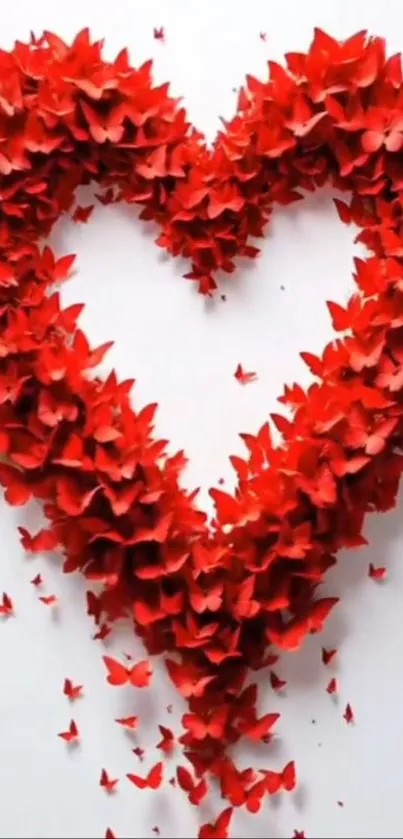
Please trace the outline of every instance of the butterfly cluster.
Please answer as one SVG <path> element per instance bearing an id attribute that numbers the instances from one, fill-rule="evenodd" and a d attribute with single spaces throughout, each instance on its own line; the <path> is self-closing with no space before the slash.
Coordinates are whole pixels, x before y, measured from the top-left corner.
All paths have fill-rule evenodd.
<path id="1" fill-rule="evenodd" d="M 226 750 L 242 738 L 268 743 L 279 714 L 258 714 L 256 685 L 246 683 L 250 672 L 276 663 L 276 650 L 298 650 L 308 634 L 319 632 L 338 599 L 322 596 L 318 588 L 340 549 L 365 545 L 362 529 L 366 512 L 393 507 L 402 468 L 403 358 L 403 161 L 403 89 L 400 57 L 386 58 L 384 41 L 361 32 L 341 43 L 317 29 L 308 54 L 288 53 L 286 68 L 270 61 L 267 82 L 248 77 L 235 114 L 209 150 L 165 85 L 153 87 L 150 62 L 133 71 L 125 49 L 108 64 L 86 29 L 69 45 L 51 32 L 0 54 L 0 244 L 0 479 L 8 503 L 20 506 L 34 497 L 41 502 L 49 525 L 34 536 L 21 528 L 22 543 L 28 551 L 60 550 L 65 573 L 80 571 L 99 591 L 88 591 L 88 611 L 96 623 L 96 638 L 105 638 L 116 619 L 132 620 L 149 653 L 165 653 L 168 675 L 189 705 L 179 742 L 196 775 L 181 770 L 177 782 L 195 804 L 205 796 L 204 774 L 213 773 L 229 806 L 214 825 L 203 826 L 200 837 L 224 836 L 235 806 L 256 812 L 265 796 L 294 788 L 295 775 L 292 761 L 282 772 L 239 770 Z M 57 257 L 39 243 L 62 213 L 72 211 L 76 220 L 86 220 L 90 208 L 74 208 L 76 186 L 96 181 L 101 203 L 125 201 L 142 205 L 141 217 L 159 224 L 158 245 L 192 260 L 188 276 L 204 295 L 215 290 L 217 269 L 232 272 L 236 255 L 257 256 L 249 237 L 262 235 L 275 202 L 286 204 L 329 181 L 353 194 L 349 203 L 336 201 L 341 220 L 357 224 L 370 256 L 355 261 L 356 292 L 345 307 L 328 303 L 335 331 L 341 333 L 318 355 L 301 353 L 316 379 L 307 391 L 293 383 L 278 400 L 289 412 L 270 417 L 283 438 L 275 447 L 268 420 L 256 435 L 242 434 L 247 454 L 230 458 L 238 479 L 234 494 L 211 488 L 216 514 L 211 526 L 196 505 L 196 495 L 180 486 L 185 453 L 167 454 L 167 443 L 152 434 L 156 404 L 135 411 L 130 400 L 133 380 L 119 382 L 114 371 L 104 380 L 95 371 L 111 344 L 93 349 L 77 322 L 83 305 L 62 308 L 58 287 L 71 273 L 74 256 Z M 153 675 L 147 660 L 129 667 L 105 657 L 108 682 L 145 687 Z M 156 767 L 145 780 L 130 778 L 137 786 L 158 786 L 163 776 Z M 255 376 L 239 367 L 234 375 L 244 384 Z M 61 736 L 68 741 L 79 736 L 73 724 Z M 1 608 L 5 618 L 14 611 L 7 595 Z M 284 686 L 274 672 L 269 679 L 275 692 Z M 380 580 L 387 571 L 372 567 L 369 575 Z M 136 716 L 118 722 L 135 728 Z M 346 708 L 346 722 L 354 720 L 351 708 Z M 327 692 L 338 689 L 334 679 Z"/>

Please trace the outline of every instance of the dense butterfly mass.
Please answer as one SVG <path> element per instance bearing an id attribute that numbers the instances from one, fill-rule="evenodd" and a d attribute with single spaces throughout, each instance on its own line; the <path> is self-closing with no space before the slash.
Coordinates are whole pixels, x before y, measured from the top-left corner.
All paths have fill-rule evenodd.
<path id="1" fill-rule="evenodd" d="M 192 768 L 178 768 L 177 782 L 195 805 L 207 794 L 207 772 L 216 779 L 226 802 L 216 821 L 202 826 L 199 837 L 226 837 L 235 807 L 257 812 L 267 795 L 295 788 L 296 774 L 292 760 L 281 772 L 237 768 L 226 748 L 241 739 L 269 742 L 279 714 L 257 714 L 257 686 L 246 682 L 250 672 L 276 663 L 276 651 L 297 650 L 309 633 L 318 632 L 338 599 L 319 595 L 317 589 L 340 549 L 365 545 L 362 529 L 365 513 L 394 506 L 402 467 L 403 311 L 403 90 L 400 57 L 386 58 L 384 41 L 361 32 L 341 44 L 318 29 L 308 54 L 288 53 L 285 68 L 271 61 L 267 82 L 249 77 L 240 95 L 237 114 L 209 149 L 166 86 L 152 86 L 150 62 L 133 71 L 125 49 L 109 64 L 102 59 L 101 48 L 84 29 L 69 46 L 51 32 L 0 54 L 0 238 L 2 253 L 0 264 L 0 478 L 8 503 L 19 506 L 34 498 L 41 502 L 49 525 L 34 536 L 21 527 L 21 539 L 27 551 L 60 550 L 65 573 L 80 571 L 101 590 L 88 593 L 88 610 L 97 624 L 96 638 L 106 637 L 114 620 L 130 619 L 150 654 L 165 653 L 168 675 L 189 705 L 178 740 Z M 286 386 L 280 402 L 289 412 L 271 416 L 282 435 L 281 445 L 274 447 L 268 420 L 256 435 L 243 434 L 246 456 L 230 458 L 238 479 L 234 495 L 211 488 L 216 514 L 212 524 L 196 505 L 196 495 L 180 487 L 185 453 L 167 454 L 167 441 L 153 437 L 154 404 L 135 411 L 129 399 L 133 381 L 119 382 L 114 372 L 102 380 L 95 371 L 111 344 L 93 349 L 78 325 L 82 304 L 62 308 L 58 287 L 71 272 L 74 256 L 57 257 L 40 241 L 64 212 L 84 221 L 90 208 L 74 208 L 76 186 L 95 181 L 101 203 L 124 201 L 141 205 L 140 217 L 159 225 L 158 245 L 190 259 L 189 277 L 202 294 L 213 294 L 218 270 L 233 272 L 235 256 L 256 257 L 258 250 L 250 237 L 262 236 L 275 202 L 286 204 L 328 182 L 353 194 L 349 203 L 336 202 L 341 221 L 360 226 L 359 238 L 371 254 L 354 262 L 357 290 L 346 307 L 329 303 L 334 329 L 343 334 L 327 345 L 321 357 L 302 353 L 316 380 L 306 391 L 298 385 Z M 152 674 L 148 661 L 127 664 L 105 656 L 106 676 L 111 685 L 147 686 Z M 164 780 L 163 761 L 144 776 L 128 775 L 136 787 L 157 789 Z M 74 719 L 60 737 L 70 743 L 80 737 Z M 162 729 L 161 751 L 169 751 L 174 737 Z M 4 616 L 13 613 L 13 603 L 5 593 L 0 610 Z M 68 683 L 63 690 L 72 701 L 82 687 Z M 137 716 L 118 719 L 120 725 L 135 729 Z M 269 678 L 275 692 L 284 684 L 274 672 Z M 350 724 L 355 716 L 348 704 L 343 717 Z M 373 568 L 369 574 L 379 580 L 385 569 Z M 52 595 L 39 598 L 48 606 L 57 600 Z M 336 692 L 338 683 L 332 678 L 326 690 Z M 324 664 L 337 652 L 323 650 Z M 118 782 L 104 775 L 106 789 Z M 251 375 L 238 370 L 240 382 Z"/>

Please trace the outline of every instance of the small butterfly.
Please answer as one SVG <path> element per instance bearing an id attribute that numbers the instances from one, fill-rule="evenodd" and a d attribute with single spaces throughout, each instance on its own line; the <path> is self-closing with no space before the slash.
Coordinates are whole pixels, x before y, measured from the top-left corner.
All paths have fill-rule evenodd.
<path id="1" fill-rule="evenodd" d="M 63 732 L 59 732 L 58 736 L 68 743 L 73 743 L 78 742 L 79 736 L 79 731 L 74 719 L 72 719 L 68 730 Z"/>
<path id="2" fill-rule="evenodd" d="M 0 605 L 0 614 L 6 617 L 10 616 L 14 614 L 14 606 L 13 602 L 9 596 L 5 591 L 3 594 L 2 601 Z"/>
<path id="3" fill-rule="evenodd" d="M 67 677 L 64 682 L 63 689 L 63 693 L 67 696 L 69 700 L 73 701 L 78 698 L 82 697 L 83 685 L 74 685 L 72 681 Z"/>
<path id="4" fill-rule="evenodd" d="M 119 782 L 119 779 L 111 779 L 105 769 L 102 769 L 101 773 L 100 782 L 100 786 L 104 788 L 106 792 L 111 793 L 115 791 L 116 787 Z"/>

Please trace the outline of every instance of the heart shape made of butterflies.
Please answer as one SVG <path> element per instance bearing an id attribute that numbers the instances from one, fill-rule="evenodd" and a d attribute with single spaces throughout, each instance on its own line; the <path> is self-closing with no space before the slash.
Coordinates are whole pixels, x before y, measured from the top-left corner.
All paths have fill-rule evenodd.
<path id="1" fill-rule="evenodd" d="M 247 674 L 276 661 L 272 647 L 296 651 L 308 633 L 319 631 L 337 599 L 314 597 L 339 548 L 364 545 L 362 528 L 365 512 L 393 507 L 402 468 L 403 310 L 403 92 L 400 56 L 386 59 L 384 41 L 361 32 L 341 44 L 318 29 L 308 54 L 288 53 L 286 69 L 270 61 L 268 82 L 248 77 L 235 116 L 209 150 L 165 85 L 152 87 L 150 62 L 133 71 L 125 49 L 109 64 L 102 59 L 101 48 L 84 29 L 69 46 L 51 32 L 0 54 L 1 259 L 0 264 L 0 479 L 10 504 L 23 504 L 33 497 L 41 500 L 49 525 L 34 536 L 21 528 L 23 545 L 30 551 L 61 549 L 66 573 L 78 570 L 103 586 L 100 594 L 88 593 L 88 609 L 104 638 L 113 620 L 130 617 L 150 653 L 165 653 L 169 677 L 189 703 L 180 742 L 198 777 L 209 771 L 216 775 L 228 804 L 257 811 L 266 795 L 296 785 L 292 761 L 282 773 L 239 771 L 225 749 L 243 737 L 268 741 L 279 714 L 257 715 L 257 685 L 244 686 Z M 286 203 L 302 198 L 297 188 L 312 190 L 328 181 L 353 194 L 349 204 L 336 200 L 340 218 L 363 228 L 357 237 L 372 253 L 354 262 L 357 290 L 346 307 L 329 302 L 334 328 L 345 335 L 331 341 L 320 357 L 302 353 L 317 381 L 306 392 L 296 383 L 278 400 L 292 410 L 292 420 L 278 413 L 271 417 L 283 436 L 279 447 L 273 445 L 268 421 L 255 437 L 245 433 L 246 456 L 230 458 L 239 479 L 233 495 L 211 488 L 216 514 L 212 526 L 179 482 L 185 454 L 167 455 L 165 442 L 152 437 L 155 404 L 136 412 L 130 402 L 131 381 L 119 382 L 113 371 L 105 380 L 92 373 L 110 345 L 93 349 L 77 323 L 82 305 L 63 308 L 54 285 L 66 279 L 74 257 L 57 257 L 39 243 L 62 213 L 72 210 L 77 185 L 96 181 L 102 203 L 125 201 L 142 205 L 141 218 L 154 220 L 160 228 L 157 244 L 192 261 L 188 276 L 203 295 L 215 292 L 217 270 L 232 272 L 236 255 L 257 256 L 251 237 L 261 236 L 275 202 Z M 108 682 L 146 686 L 152 676 L 148 661 L 130 667 L 107 657 Z M 224 835 L 232 812 L 226 809 L 215 825 L 201 827 L 200 836 Z M 182 779 L 185 790 L 198 799 L 193 780 Z M 85 219 L 91 210 L 77 207 L 75 217 Z"/>

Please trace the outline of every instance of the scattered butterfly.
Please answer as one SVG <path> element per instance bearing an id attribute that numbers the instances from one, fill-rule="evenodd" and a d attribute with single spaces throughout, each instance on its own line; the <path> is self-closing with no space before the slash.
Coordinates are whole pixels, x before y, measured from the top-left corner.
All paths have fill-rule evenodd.
<path id="1" fill-rule="evenodd" d="M 234 375 L 235 378 L 240 384 L 245 385 L 254 381 L 257 379 L 257 374 L 252 371 L 248 372 L 244 370 L 241 364 L 239 363 L 236 368 Z"/>
<path id="2" fill-rule="evenodd" d="M 335 648 L 331 649 L 327 649 L 323 647 L 322 646 L 321 655 L 323 664 L 326 666 L 331 663 L 331 662 L 336 655 L 337 653 L 337 649 Z"/>
<path id="3" fill-rule="evenodd" d="M 331 678 L 326 688 L 326 691 L 331 695 L 337 693 L 338 689 L 338 684 L 336 678 L 332 677 L 334 678 Z"/>
<path id="4" fill-rule="evenodd" d="M 5 592 L 3 592 L 2 601 L 0 605 L 0 615 L 6 617 L 10 616 L 14 614 L 14 605 L 12 600 L 9 595 Z"/>
<path id="5" fill-rule="evenodd" d="M 115 721 L 118 724 L 130 730 L 135 730 L 137 727 L 139 718 L 135 715 L 121 718 L 116 718 Z"/>
<path id="6" fill-rule="evenodd" d="M 69 700 L 73 701 L 78 698 L 82 697 L 83 685 L 74 685 L 72 681 L 68 677 L 64 681 L 63 689 L 63 693 L 67 696 Z"/>
<path id="7" fill-rule="evenodd" d="M 68 731 L 61 732 L 57 735 L 61 738 L 68 743 L 74 743 L 78 741 L 79 737 L 79 731 L 77 725 L 73 718 L 70 723 Z"/>
<path id="8" fill-rule="evenodd" d="M 105 769 L 102 769 L 99 784 L 100 782 L 100 786 L 104 788 L 106 792 L 111 793 L 115 791 L 116 787 L 119 782 L 119 779 L 114 779 L 110 778 L 110 777 Z"/>
<path id="9" fill-rule="evenodd" d="M 355 720 L 354 713 L 350 704 L 351 703 L 347 703 L 343 716 L 345 720 L 348 724 L 355 722 Z"/>
<path id="10" fill-rule="evenodd" d="M 57 604 L 58 600 L 57 596 L 52 594 L 52 595 L 45 596 L 41 596 L 38 598 L 44 605 L 49 606 L 53 606 Z"/>
<path id="11" fill-rule="evenodd" d="M 385 579 L 387 575 L 387 571 L 386 567 L 376 567 L 371 563 L 369 563 L 368 576 L 372 579 L 377 580 L 381 580 Z"/>

